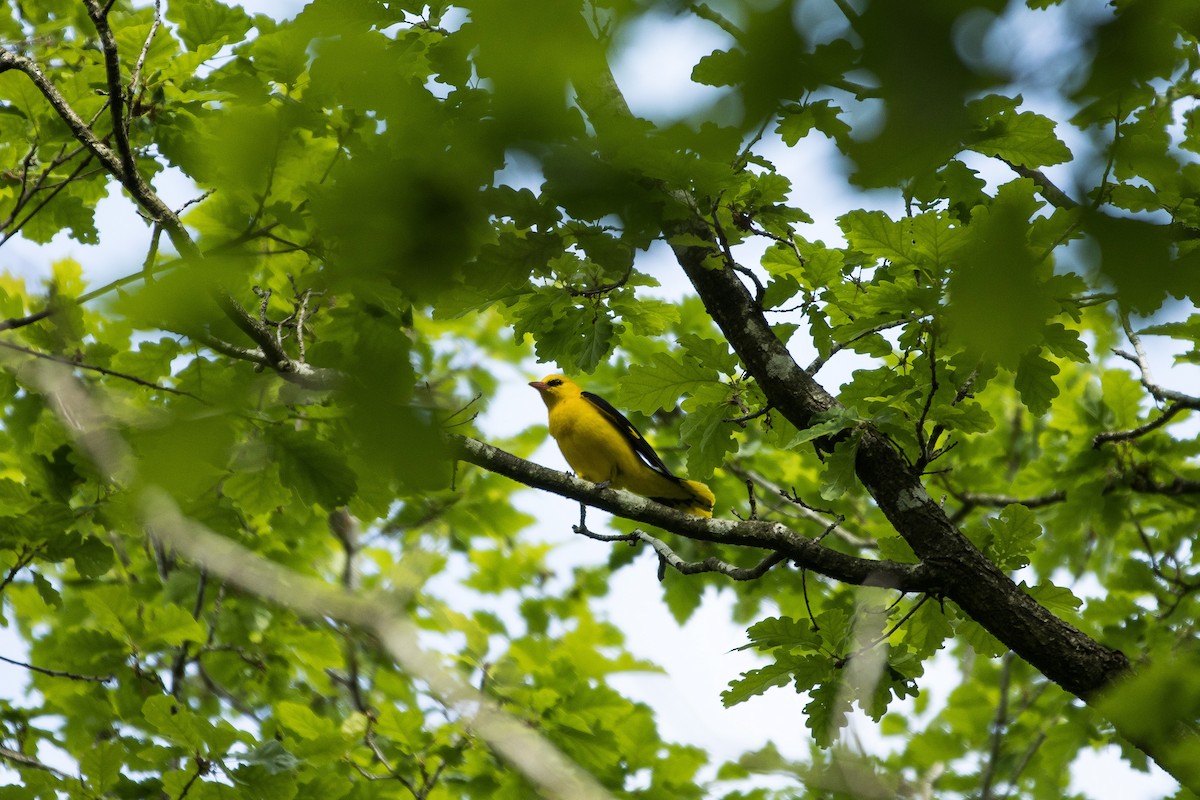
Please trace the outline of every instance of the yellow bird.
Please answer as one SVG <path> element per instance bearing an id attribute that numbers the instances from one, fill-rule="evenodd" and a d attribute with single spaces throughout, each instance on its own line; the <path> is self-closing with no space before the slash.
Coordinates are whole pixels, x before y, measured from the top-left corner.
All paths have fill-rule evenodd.
<path id="1" fill-rule="evenodd" d="M 528 384 L 538 390 L 548 409 L 550 434 L 555 438 L 564 457 L 578 476 L 603 486 L 627 490 L 696 516 L 711 517 L 716 497 L 705 484 L 674 475 L 634 425 L 607 401 L 587 391 L 565 376 L 554 374 Z"/>

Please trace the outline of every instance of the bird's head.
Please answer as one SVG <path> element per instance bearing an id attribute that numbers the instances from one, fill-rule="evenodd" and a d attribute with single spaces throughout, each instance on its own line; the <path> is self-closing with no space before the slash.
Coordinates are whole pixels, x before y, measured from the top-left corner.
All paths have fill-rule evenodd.
<path id="1" fill-rule="evenodd" d="M 570 379 L 560 374 L 551 374 L 539 381 L 530 382 L 529 385 L 537 390 L 548 407 L 552 407 L 560 401 L 574 397 L 578 397 L 582 391 L 580 387 Z"/>

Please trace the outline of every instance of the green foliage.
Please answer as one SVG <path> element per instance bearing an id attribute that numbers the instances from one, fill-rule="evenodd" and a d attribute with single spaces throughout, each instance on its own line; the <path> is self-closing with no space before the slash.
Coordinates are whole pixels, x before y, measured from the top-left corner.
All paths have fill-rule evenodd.
<path id="1" fill-rule="evenodd" d="M 196 567 L 145 525 L 145 491 L 164 491 L 185 515 L 265 559 L 407 612 L 443 665 L 574 760 L 617 798 L 830 798 L 916 795 L 1063 798 L 1077 753 L 1116 741 L 1134 769 L 1148 762 L 1112 731 L 1112 722 L 1194 783 L 1200 698 L 1195 667 L 1198 574 L 1196 394 L 1184 371 L 1200 364 L 1200 198 L 1197 9 L 1189 0 L 1124 0 L 1091 16 L 1056 0 L 748 4 L 465 2 L 459 5 L 313 0 L 292 19 L 273 19 L 218 0 L 110 4 L 105 19 L 120 56 L 111 73 L 95 22 L 79 0 L 49 0 L 0 6 L 0 244 L 152 242 L 114 283 L 99 284 L 89 256 L 47 258 L 38 280 L 0 277 L 0 621 L 29 649 L 23 689 L 0 699 L 0 760 L 15 776 L 3 797 L 529 798 L 537 792 L 431 684 L 399 670 L 380 642 L 325 615 L 310 620 Z M 663 575 L 662 602 L 681 624 L 715 595 L 746 630 L 755 665 L 730 679 L 721 702 L 751 710 L 790 690 L 803 695 L 804 723 L 765 735 L 812 743 L 806 758 L 789 761 L 770 743 L 729 762 L 661 735 L 652 709 L 619 693 L 615 674 L 652 669 L 596 609 L 616 569 L 650 560 L 625 544 L 561 547 L 527 531 L 550 507 L 515 501 L 512 480 L 452 461 L 447 431 L 486 437 L 506 410 L 486 405 L 515 374 L 567 371 L 629 413 L 678 472 L 712 485 L 719 517 L 759 515 L 842 555 L 915 563 L 918 556 L 863 486 L 863 444 L 879 433 L 981 552 L 1045 608 L 1131 658 L 1140 672 L 1084 707 L 1006 650 L 1000 636 L 944 597 L 847 586 L 787 561 L 736 585 L 719 572 Z M 727 343 L 706 309 L 654 258 L 671 250 L 679 262 L 738 271 L 777 336 L 839 403 L 804 423 L 790 421 L 763 391 L 774 376 Z M 720 91 L 677 121 L 629 115 L 603 69 L 641 24 L 681 15 L 715 26 L 725 43 L 692 65 L 691 80 Z M 1062 80 L 1030 84 L 1030 65 L 995 46 L 1015 16 L 1031 27 L 1056 13 L 1083 41 L 1075 62 L 1038 64 Z M 793 167 L 814 147 L 835 147 L 858 185 L 882 189 L 838 206 Z M 682 561 L 753 569 L 761 550 L 670 535 L 663 540 Z M 166 168 L 194 182 L 179 225 L 149 199 Z M 856 713 L 878 722 L 886 750 L 851 753 L 843 730 Z M 110 197 L 141 233 L 102 231 L 95 206 Z M 73 376 L 82 401 L 65 404 L 39 368 L 51 362 Z M 538 425 L 495 444 L 526 458 L 546 439 Z M 925 687 L 929 668 L 956 676 L 945 703 Z M 116 182 L 125 144 L 140 181 Z M 56 91 L 53 104 L 30 78 L 25 57 Z"/>

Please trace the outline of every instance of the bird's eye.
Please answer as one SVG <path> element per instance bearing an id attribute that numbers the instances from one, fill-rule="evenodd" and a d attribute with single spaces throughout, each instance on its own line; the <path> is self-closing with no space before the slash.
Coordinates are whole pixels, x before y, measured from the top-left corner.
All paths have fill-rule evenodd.
<path id="1" fill-rule="evenodd" d="M 563 382 L 561 379 L 555 379 L 548 381 L 547 386 L 554 387 L 561 386 Z"/>

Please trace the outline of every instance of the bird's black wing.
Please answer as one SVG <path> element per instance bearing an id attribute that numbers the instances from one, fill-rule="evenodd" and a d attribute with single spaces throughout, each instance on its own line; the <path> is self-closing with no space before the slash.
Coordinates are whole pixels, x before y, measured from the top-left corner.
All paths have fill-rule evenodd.
<path id="1" fill-rule="evenodd" d="M 644 459 L 651 468 L 670 478 L 676 478 L 657 453 L 640 432 L 624 415 L 608 402 L 601 397 L 587 391 L 583 391 L 581 396 L 602 412 L 605 416 L 624 437 L 636 453 Z"/>

